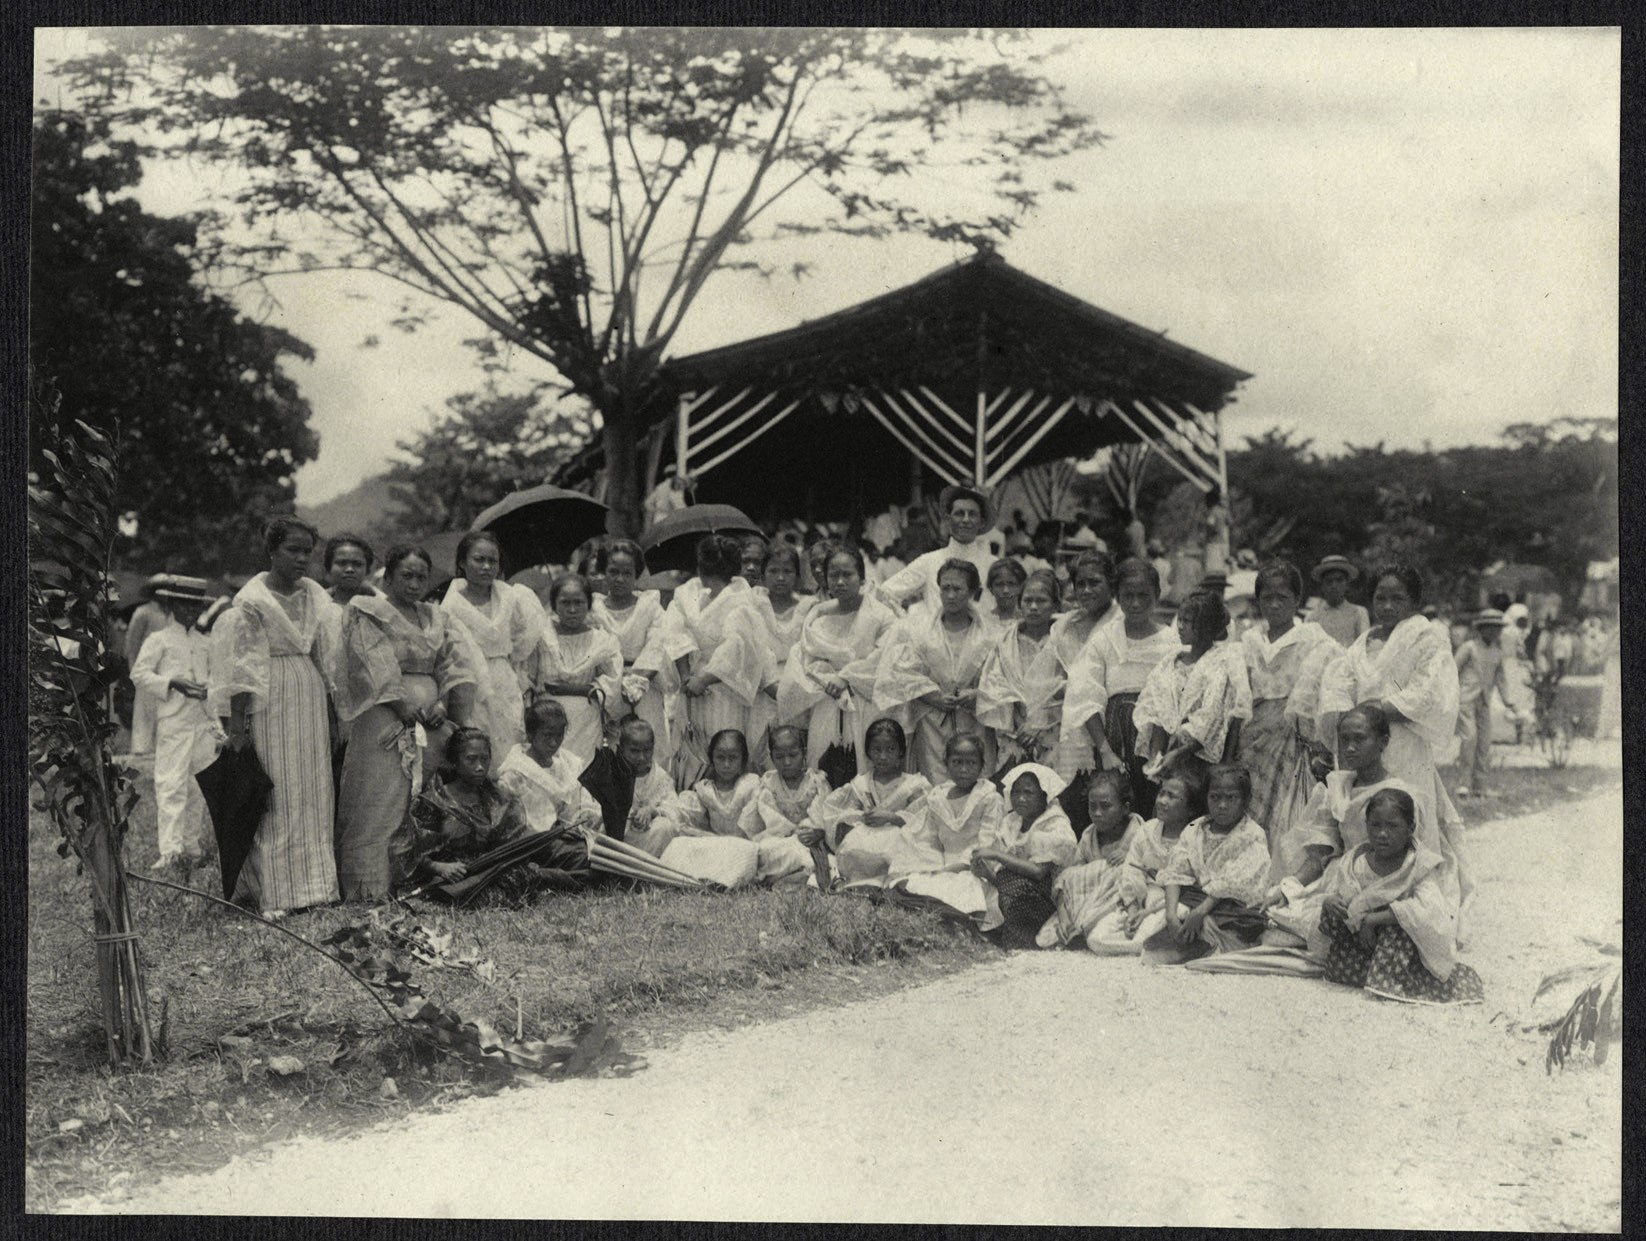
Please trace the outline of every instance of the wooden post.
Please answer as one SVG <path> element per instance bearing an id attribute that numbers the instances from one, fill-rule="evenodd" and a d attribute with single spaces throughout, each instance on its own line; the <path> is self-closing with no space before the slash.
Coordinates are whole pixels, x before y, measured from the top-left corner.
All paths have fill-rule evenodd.
<path id="1" fill-rule="evenodd" d="M 986 411 L 987 404 L 985 372 L 986 368 L 986 311 L 980 309 L 977 348 L 976 394 L 974 430 L 974 448 L 973 483 L 979 490 L 985 486 L 988 475 L 986 445 Z"/>
<path id="2" fill-rule="evenodd" d="M 683 476 L 688 473 L 689 441 L 689 411 L 695 393 L 682 393 L 678 400 L 675 435 L 676 441 L 676 467 L 678 475 Z"/>
<path id="3" fill-rule="evenodd" d="M 1222 423 L 1222 414 L 1220 410 L 1214 414 L 1214 420 L 1219 481 L 1221 538 L 1231 563 L 1234 557 L 1235 549 L 1232 536 L 1232 500 L 1229 494 L 1227 459 Z M 1229 566 L 1219 566 L 1216 571 L 1227 572 Z"/>

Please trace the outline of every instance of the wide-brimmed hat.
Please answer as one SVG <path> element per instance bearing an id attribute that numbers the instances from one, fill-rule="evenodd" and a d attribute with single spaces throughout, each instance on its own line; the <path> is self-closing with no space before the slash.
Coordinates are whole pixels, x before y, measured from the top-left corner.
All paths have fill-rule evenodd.
<path id="1" fill-rule="evenodd" d="M 959 498 L 970 498 L 978 503 L 982 511 L 982 528 L 987 529 L 994 524 L 994 513 L 992 503 L 988 493 L 971 486 L 959 484 L 950 484 L 940 491 L 938 499 L 939 512 L 944 516 L 948 515 L 954 501 Z"/>
<path id="2" fill-rule="evenodd" d="M 1494 608 L 1487 608 L 1478 613 L 1471 622 L 1474 627 L 1505 627 L 1507 623 L 1503 612 Z"/>
<path id="3" fill-rule="evenodd" d="M 210 601 L 209 585 L 206 579 L 172 574 L 162 574 L 150 579 L 154 584 L 150 592 L 153 598 L 158 600 L 187 601 L 205 603 Z"/>
<path id="4" fill-rule="evenodd" d="M 1311 570 L 1311 579 L 1316 582 L 1320 581 L 1326 572 L 1335 571 L 1341 571 L 1347 574 L 1349 580 L 1354 581 L 1359 575 L 1359 571 L 1356 565 L 1345 556 L 1335 554 L 1326 556 Z"/>

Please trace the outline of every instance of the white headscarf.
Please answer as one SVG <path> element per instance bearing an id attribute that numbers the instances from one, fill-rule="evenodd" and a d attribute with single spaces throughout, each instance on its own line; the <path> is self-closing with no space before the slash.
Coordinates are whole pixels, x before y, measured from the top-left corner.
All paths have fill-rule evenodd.
<path id="1" fill-rule="evenodd" d="M 1021 764 L 1011 770 L 1005 778 L 1004 785 L 1008 798 L 1012 788 L 1020 777 L 1025 775 L 1034 776 L 1048 800 L 1055 798 L 1066 789 L 1068 783 L 1051 768 L 1043 764 L 1030 762 Z"/>

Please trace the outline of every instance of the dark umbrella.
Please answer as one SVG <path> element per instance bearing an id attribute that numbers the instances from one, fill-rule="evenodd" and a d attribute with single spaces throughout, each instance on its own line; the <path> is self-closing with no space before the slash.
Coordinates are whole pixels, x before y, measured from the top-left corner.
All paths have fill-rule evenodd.
<path id="1" fill-rule="evenodd" d="M 607 506 L 588 495 L 547 484 L 515 492 L 480 513 L 473 523 L 473 530 L 485 530 L 497 537 L 506 569 L 512 572 L 544 563 L 565 561 L 582 543 L 605 533 Z"/>
<path id="2" fill-rule="evenodd" d="M 218 849 L 224 899 L 232 899 L 238 876 L 250 851 L 258 827 L 274 787 L 251 746 L 239 750 L 227 745 L 214 762 L 198 773 L 196 778 L 211 818 Z"/>
<path id="3" fill-rule="evenodd" d="M 689 573 L 695 571 L 695 546 L 700 537 L 708 533 L 761 534 L 760 528 L 736 507 L 722 504 L 703 504 L 683 508 L 665 516 L 643 534 L 639 542 L 646 557 L 647 567 L 653 574 L 666 569 L 679 569 Z"/>
<path id="4" fill-rule="evenodd" d="M 566 842 L 581 839 L 567 831 L 531 832 L 515 838 L 467 862 L 465 875 L 461 879 L 428 883 L 408 894 L 408 898 L 431 890 L 439 892 L 459 906 L 467 906 L 506 871 L 535 857 L 564 847 Z"/>

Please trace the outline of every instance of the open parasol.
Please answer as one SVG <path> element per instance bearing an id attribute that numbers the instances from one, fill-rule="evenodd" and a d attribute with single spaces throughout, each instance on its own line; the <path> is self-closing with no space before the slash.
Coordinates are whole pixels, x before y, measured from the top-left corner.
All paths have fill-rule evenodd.
<path id="1" fill-rule="evenodd" d="M 761 529 L 739 509 L 725 504 L 701 504 L 680 509 L 665 516 L 643 534 L 639 541 L 646 558 L 647 568 L 653 573 L 668 569 L 679 569 L 689 573 L 695 570 L 695 548 L 699 539 L 709 533 L 743 534 L 761 534 Z"/>
<path id="2" fill-rule="evenodd" d="M 506 572 L 512 573 L 541 563 L 562 563 L 583 543 L 606 532 L 607 506 L 589 495 L 547 484 L 516 491 L 478 514 L 471 528 L 486 531 L 498 539 Z"/>
<path id="3" fill-rule="evenodd" d="M 211 819 L 218 850 L 224 898 L 232 899 L 239 874 L 249 853 L 259 824 L 274 786 L 252 748 L 237 749 L 226 745 L 216 759 L 195 776 Z"/>

